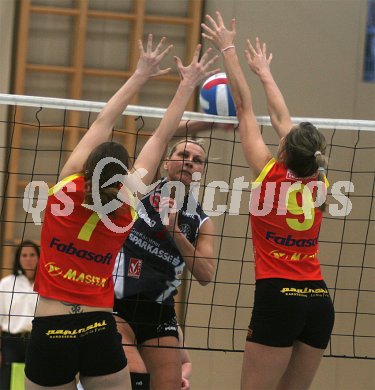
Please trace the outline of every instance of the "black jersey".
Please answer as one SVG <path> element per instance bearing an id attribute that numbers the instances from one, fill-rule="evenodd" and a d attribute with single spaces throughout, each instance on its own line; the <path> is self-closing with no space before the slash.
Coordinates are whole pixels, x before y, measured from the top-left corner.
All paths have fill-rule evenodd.
<path id="1" fill-rule="evenodd" d="M 122 264 L 124 260 L 124 275 L 125 281 L 123 293 L 116 291 L 117 298 L 131 296 L 141 293 L 154 301 L 173 304 L 173 297 L 177 292 L 177 287 L 181 284 L 180 277 L 183 271 L 185 263 L 173 239 L 173 232 L 169 233 L 162 223 L 158 209 L 162 188 L 168 182 L 164 178 L 158 186 L 147 195 L 143 197 L 137 208 L 138 217 L 124 245 L 123 250 L 118 259 Z M 198 237 L 200 227 L 208 217 L 203 211 L 200 204 L 191 194 L 187 194 L 184 198 L 178 213 L 178 227 L 193 245 Z"/>

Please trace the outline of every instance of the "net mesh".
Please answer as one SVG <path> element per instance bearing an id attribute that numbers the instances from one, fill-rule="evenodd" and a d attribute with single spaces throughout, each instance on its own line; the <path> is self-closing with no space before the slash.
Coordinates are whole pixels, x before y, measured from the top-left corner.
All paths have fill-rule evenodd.
<path id="1" fill-rule="evenodd" d="M 375 293 L 374 289 L 375 271 L 374 251 L 375 239 L 375 208 L 374 204 L 375 168 L 375 122 L 310 118 L 304 118 L 314 123 L 325 135 L 328 145 L 329 162 L 327 175 L 331 185 L 328 198 L 329 210 L 325 215 L 320 234 L 320 258 L 323 273 L 335 305 L 336 321 L 326 356 L 375 359 Z M 250 172 L 244 159 L 237 130 L 216 129 L 216 123 L 235 123 L 234 119 L 209 116 L 197 113 L 186 113 L 184 119 L 188 120 L 186 127 L 187 133 L 193 119 L 207 122 L 206 130 L 198 135 L 205 140 L 208 163 L 200 188 L 200 198 L 206 213 L 212 216 L 215 226 L 215 255 L 217 263 L 214 282 L 202 287 L 188 272 L 184 273 L 182 286 L 176 300 L 179 314 L 179 321 L 185 332 L 185 343 L 188 348 L 237 352 L 242 351 L 252 308 L 254 292 L 254 278 L 251 233 L 249 224 Z M 23 202 L 26 185 L 32 181 L 44 181 L 50 186 L 56 183 L 59 172 L 69 154 L 104 104 L 48 98 L 36 98 L 24 96 L 0 95 L 2 107 L 0 125 L 7 138 L 0 147 L 2 164 L 1 173 L 2 276 L 9 274 L 12 268 L 14 248 L 25 238 L 39 242 L 41 225 L 36 225 L 30 213 L 25 212 Z M 155 129 L 165 110 L 156 108 L 131 106 L 124 114 L 126 123 L 136 123 L 135 130 L 120 120 L 113 132 L 113 139 L 126 144 L 133 159 L 151 132 Z M 259 117 L 263 135 L 271 150 L 275 153 L 278 141 L 266 117 Z M 213 204 L 206 201 L 208 192 L 215 195 Z M 301 122 L 302 118 L 293 118 L 294 123 Z M 339 215 L 332 215 L 335 209 Z"/>

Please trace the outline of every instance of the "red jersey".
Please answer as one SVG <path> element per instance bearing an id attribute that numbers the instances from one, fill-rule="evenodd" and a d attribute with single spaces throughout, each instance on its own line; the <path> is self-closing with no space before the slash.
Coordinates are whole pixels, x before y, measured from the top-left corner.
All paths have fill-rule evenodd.
<path id="1" fill-rule="evenodd" d="M 41 235 L 41 255 L 36 276 L 34 288 L 41 296 L 71 303 L 102 307 L 113 307 L 114 290 L 112 273 L 117 255 L 130 232 L 133 221 L 136 217 L 134 209 L 125 203 L 115 212 L 115 216 L 109 219 L 119 228 L 129 227 L 126 232 L 118 233 L 108 228 L 97 213 L 83 206 L 85 181 L 83 175 L 75 174 L 64 179 L 50 189 Z"/>
<path id="2" fill-rule="evenodd" d="M 323 280 L 318 257 L 318 239 L 322 218 L 322 211 L 313 205 L 317 190 L 317 175 L 306 178 L 299 178 L 291 171 L 286 168 L 284 164 L 272 159 L 264 168 L 253 184 L 252 189 L 250 214 L 255 263 L 255 279 L 276 278 L 283 278 L 293 280 Z M 327 180 L 324 185 L 328 185 Z"/>

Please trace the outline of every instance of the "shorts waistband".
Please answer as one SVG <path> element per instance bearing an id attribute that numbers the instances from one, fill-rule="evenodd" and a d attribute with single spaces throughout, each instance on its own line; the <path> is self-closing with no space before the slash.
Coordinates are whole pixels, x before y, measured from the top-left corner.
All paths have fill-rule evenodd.
<path id="1" fill-rule="evenodd" d="M 1 332 L 3 337 L 10 337 L 25 338 L 29 338 L 31 333 L 30 331 L 26 331 L 17 333 L 12 333 L 4 331 Z"/>

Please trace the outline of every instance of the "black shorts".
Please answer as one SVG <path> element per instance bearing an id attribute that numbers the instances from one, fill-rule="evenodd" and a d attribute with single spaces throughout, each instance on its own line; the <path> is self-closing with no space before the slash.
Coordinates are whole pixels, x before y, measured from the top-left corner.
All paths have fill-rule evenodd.
<path id="1" fill-rule="evenodd" d="M 275 347 L 287 347 L 292 346 L 294 341 L 298 340 L 310 346 L 324 350 L 328 345 L 334 322 L 334 308 L 328 290 L 324 281 L 294 281 L 283 279 L 263 279 L 256 282 L 254 306 L 248 332 L 247 341 Z"/>
<path id="2" fill-rule="evenodd" d="M 115 373 L 126 367 L 127 363 L 121 342 L 121 337 L 117 330 L 115 321 L 111 313 L 105 312 L 90 312 L 80 314 L 38 317 L 33 320 L 33 325 L 26 358 L 25 374 L 33 382 L 42 386 L 57 386 L 72 382 L 78 372 L 83 376 L 100 376 Z"/>
<path id="3" fill-rule="evenodd" d="M 142 295 L 137 295 L 120 299 L 115 299 L 114 314 L 128 322 L 132 329 L 135 335 L 137 344 L 141 344 L 147 340 L 161 337 L 172 336 L 179 339 L 177 318 L 175 313 L 174 306 L 165 304 L 160 304 Z"/>

